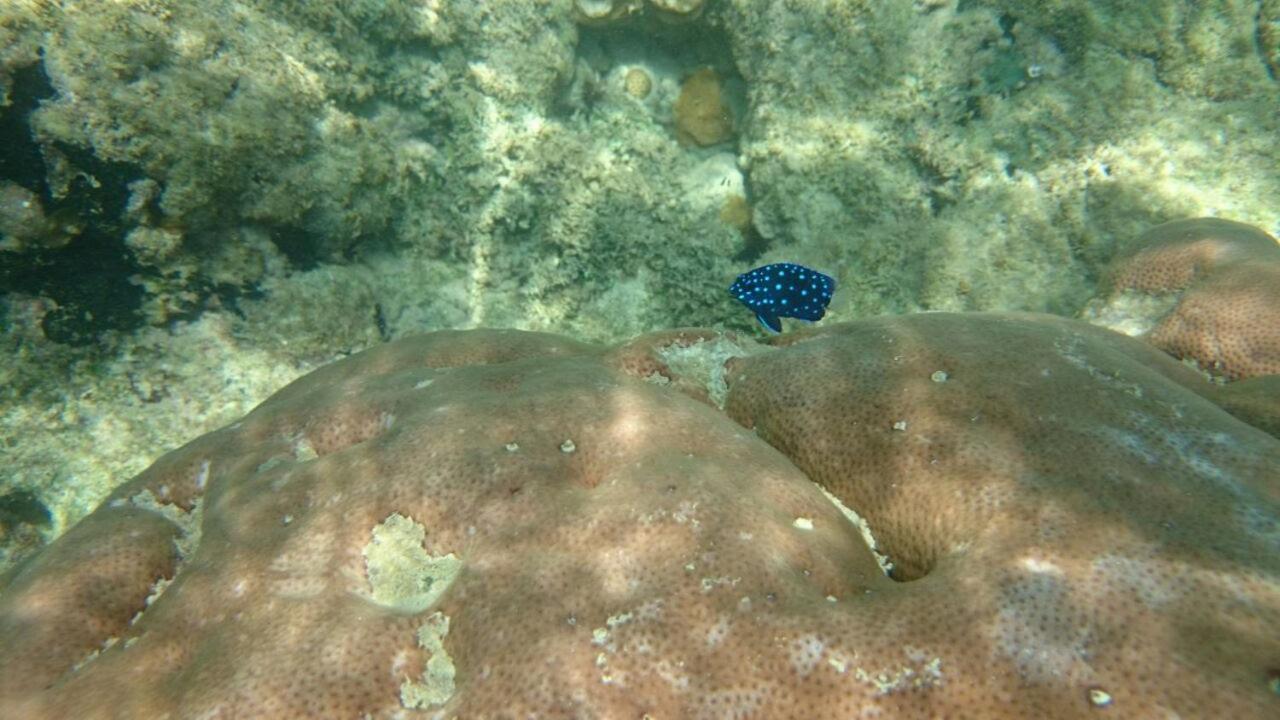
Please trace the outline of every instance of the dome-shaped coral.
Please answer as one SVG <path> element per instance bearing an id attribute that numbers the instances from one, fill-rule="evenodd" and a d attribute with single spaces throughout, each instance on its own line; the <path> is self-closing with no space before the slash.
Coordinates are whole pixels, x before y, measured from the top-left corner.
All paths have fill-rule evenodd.
<path id="1" fill-rule="evenodd" d="M 1243 223 L 1209 217 L 1173 221 L 1149 229 L 1120 252 L 1112 262 L 1107 275 L 1108 296 L 1091 304 L 1087 314 L 1112 327 L 1121 323 L 1116 318 L 1136 314 L 1140 316 L 1135 326 L 1151 343 L 1177 357 L 1194 359 L 1200 366 L 1231 380 L 1280 373 L 1280 244 L 1263 230 Z M 1134 303 L 1134 296 L 1165 299 L 1152 303 Z M 1127 307 L 1140 309 L 1128 312 L 1117 309 Z"/>
<path id="2" fill-rule="evenodd" d="M 169 453 L 9 578 L 0 595 L 0 715 L 27 720 L 150 718 L 401 718 L 418 708 L 446 717 L 752 718 L 1086 718 L 1102 706 L 1115 717 L 1272 718 L 1280 700 L 1269 686 L 1280 660 L 1280 511 L 1274 479 L 1280 441 L 1242 424 L 1188 388 L 1204 379 L 1143 342 L 1048 315 L 935 314 L 873 319 L 792 334 L 766 350 L 714 331 L 690 329 L 647 335 L 612 349 L 515 331 L 442 332 L 381 345 L 298 379 L 240 421 Z M 884 574 L 868 542 L 895 562 L 897 582 Z"/>

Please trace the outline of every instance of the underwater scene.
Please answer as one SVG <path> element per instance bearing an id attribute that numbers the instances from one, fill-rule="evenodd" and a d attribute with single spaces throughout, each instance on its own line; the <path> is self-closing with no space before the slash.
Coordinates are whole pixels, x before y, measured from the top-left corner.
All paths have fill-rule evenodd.
<path id="1" fill-rule="evenodd" d="M 1280 704 L 1280 0 L 0 0 L 0 720 L 475 719 L 1275 719 Z"/>

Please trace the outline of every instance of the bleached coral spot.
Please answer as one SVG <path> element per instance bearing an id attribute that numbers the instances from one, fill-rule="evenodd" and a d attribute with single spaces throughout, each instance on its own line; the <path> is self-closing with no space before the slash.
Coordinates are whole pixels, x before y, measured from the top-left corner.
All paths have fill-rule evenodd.
<path id="1" fill-rule="evenodd" d="M 457 669 L 442 643 L 449 630 L 449 618 L 437 611 L 431 615 L 418 631 L 418 645 L 431 654 L 421 677 L 415 680 L 405 680 L 400 686 L 401 704 L 408 708 L 423 709 L 445 704 L 452 696 L 455 689 L 454 679 Z"/>
<path id="2" fill-rule="evenodd" d="M 423 525 L 394 512 L 372 530 L 372 539 L 363 549 L 370 589 L 366 596 L 379 605 L 410 613 L 422 612 L 435 604 L 456 578 L 462 564 L 455 555 L 432 556 L 423 547 L 426 531 Z"/>
<path id="3" fill-rule="evenodd" d="M 825 648 L 825 643 L 814 634 L 805 634 L 798 637 L 789 644 L 788 653 L 791 667 L 802 677 L 810 674 L 822 658 Z"/>
<path id="4" fill-rule="evenodd" d="M 730 616 L 721 615 L 713 625 L 706 631 L 706 643 L 708 647 L 716 647 L 721 644 L 728 634 L 730 627 Z"/>

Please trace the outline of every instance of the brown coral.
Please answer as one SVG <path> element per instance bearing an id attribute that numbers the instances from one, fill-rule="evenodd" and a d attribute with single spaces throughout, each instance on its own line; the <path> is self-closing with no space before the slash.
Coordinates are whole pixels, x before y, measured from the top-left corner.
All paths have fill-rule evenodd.
<path id="1" fill-rule="evenodd" d="M 1217 218 L 1199 218 L 1166 223 L 1148 230 L 1112 261 L 1109 274 L 1110 303 L 1124 292 L 1151 295 L 1176 293 L 1171 309 L 1158 318 L 1146 336 L 1150 342 L 1177 357 L 1194 359 L 1199 365 L 1231 380 L 1280 373 L 1280 248 L 1275 239 L 1257 227 Z"/>
<path id="2" fill-rule="evenodd" d="M 1225 384 L 1211 394 L 1210 398 L 1234 416 L 1280 439 L 1280 375 L 1267 375 Z"/>
<path id="3" fill-rule="evenodd" d="M 1280 445 L 1186 392 L 1208 390 L 1193 372 L 1134 341 L 1072 322 L 1040 315 L 926 315 L 865 321 L 784 337 L 785 351 L 733 362 L 727 411 L 793 459 L 803 471 L 865 516 L 901 579 L 939 590 L 963 593 L 966 601 L 953 603 L 935 598 L 929 628 L 949 638 L 969 635 L 973 653 L 951 665 L 987 667 L 990 674 L 968 688 L 977 697 L 995 697 L 1015 688 L 1020 717 L 1084 717 L 1090 688 L 1104 689 L 1122 715 L 1142 716 L 1155 710 L 1184 716 L 1269 715 L 1280 703 L 1263 685 L 1280 660 L 1280 641 L 1271 628 L 1280 616 L 1280 532 L 1276 523 L 1280 493 Z M 944 704 L 903 704 L 936 715 L 997 717 L 993 710 L 942 711 Z M 1168 643 L 1164 662 L 1138 656 L 1135 651 Z M 926 608 L 897 608 L 918 623 Z M 878 653 L 873 640 L 855 643 L 862 652 Z M 1235 595 L 1246 585 L 1248 600 Z"/>
<path id="4" fill-rule="evenodd" d="M 426 709 L 441 717 L 1084 717 L 1102 706 L 1119 715 L 1271 717 L 1280 701 L 1266 685 L 1280 663 L 1276 468 L 1280 445 L 1182 387 L 1200 377 L 1146 345 L 1085 325 L 1043 317 L 936 315 L 866 321 L 790 337 L 785 348 L 740 355 L 729 363 L 727 411 L 754 432 L 679 391 L 700 377 L 702 399 L 723 396 L 722 358 L 734 339 L 701 329 L 659 333 L 607 351 L 550 336 L 509 332 L 440 333 L 378 347 L 299 379 L 238 423 L 167 455 L 19 573 L 0 594 L 0 706 L 16 717 L 401 717 Z M 817 480 L 865 516 L 904 584 L 882 574 L 857 521 L 808 480 Z M 185 548 L 176 570 L 171 556 L 175 533 Z"/>
<path id="5" fill-rule="evenodd" d="M 673 108 L 677 138 L 682 144 L 706 146 L 715 145 L 730 139 L 733 133 L 733 116 L 724 96 L 721 76 L 712 68 L 702 68 L 693 73 L 683 83 Z"/>

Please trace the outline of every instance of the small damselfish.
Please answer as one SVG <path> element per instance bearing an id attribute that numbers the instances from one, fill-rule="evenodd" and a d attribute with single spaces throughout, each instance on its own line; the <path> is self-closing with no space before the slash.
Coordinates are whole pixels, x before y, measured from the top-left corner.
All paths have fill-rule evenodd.
<path id="1" fill-rule="evenodd" d="M 738 276 L 729 289 L 730 293 L 755 313 L 762 325 L 774 333 L 781 332 L 781 317 L 789 317 L 807 321 L 816 321 L 824 316 L 835 286 L 833 278 L 822 273 L 794 263 L 776 263 L 756 268 Z"/>

